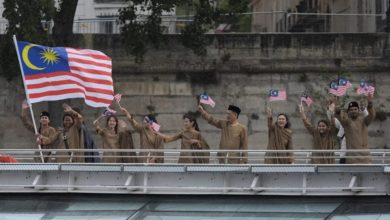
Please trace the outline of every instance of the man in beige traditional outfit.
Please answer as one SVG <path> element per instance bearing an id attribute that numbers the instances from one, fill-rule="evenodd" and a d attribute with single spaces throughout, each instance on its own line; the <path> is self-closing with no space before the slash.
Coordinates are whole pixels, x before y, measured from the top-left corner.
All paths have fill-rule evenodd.
<path id="1" fill-rule="evenodd" d="M 210 115 L 205 111 L 201 105 L 199 105 L 198 109 L 204 119 L 210 124 L 220 129 L 221 129 L 220 150 L 248 150 L 248 140 L 247 131 L 246 127 L 238 122 L 238 117 L 241 111 L 239 107 L 233 105 L 229 105 L 226 117 L 226 120 L 217 119 Z M 234 164 L 247 163 L 247 152 L 233 151 L 235 152 L 222 152 L 218 153 L 219 163 L 223 164 L 224 163 Z"/>
<path id="2" fill-rule="evenodd" d="M 126 109 L 122 107 L 121 110 L 127 117 L 134 130 L 140 134 L 140 145 L 143 150 L 147 149 L 160 150 L 164 149 L 163 144 L 163 138 L 155 133 L 157 132 L 153 130 L 152 126 L 148 123 L 139 124 Z M 145 163 L 164 163 L 164 152 L 148 152 L 146 151 L 139 154 L 140 157 L 138 161 Z M 152 121 L 156 122 L 155 118 L 151 116 L 146 116 Z"/>
<path id="3" fill-rule="evenodd" d="M 64 111 L 65 113 L 63 117 L 63 127 L 57 130 L 56 134 L 47 137 L 41 136 L 42 144 L 46 145 L 57 141 L 58 144 L 56 148 L 59 149 L 66 149 L 69 151 L 63 152 L 56 152 L 55 156 L 56 158 L 56 162 L 63 163 L 67 163 L 71 162 L 76 163 L 85 163 L 84 152 L 80 151 L 72 151 L 72 149 L 79 150 L 84 150 L 84 142 L 83 135 L 81 131 L 81 126 L 83 118 L 79 113 L 74 110 L 67 104 L 63 104 Z"/>
<path id="4" fill-rule="evenodd" d="M 335 116 L 340 122 L 344 128 L 347 148 L 346 159 L 346 164 L 367 164 L 371 163 L 370 154 L 368 150 L 368 125 L 374 120 L 375 116 L 375 111 L 373 107 L 372 99 L 372 95 L 369 95 L 367 108 L 368 114 L 367 116 L 362 116 L 359 111 L 359 104 L 353 101 L 348 104 L 348 108 L 346 113 L 340 110 L 340 107 L 337 107 L 335 111 Z M 351 152 L 348 150 L 364 150 L 359 152 Z"/>
<path id="5" fill-rule="evenodd" d="M 45 150 L 52 149 L 53 149 L 52 143 L 50 143 L 42 144 L 42 140 L 41 136 L 47 136 L 45 137 L 51 136 L 56 134 L 56 129 L 50 126 L 49 127 L 50 120 L 50 116 L 49 112 L 45 111 L 42 111 L 40 115 L 40 125 L 38 129 L 37 144 L 41 145 L 41 149 Z M 23 104 L 22 108 L 22 112 L 21 116 L 23 124 L 26 128 L 32 132 L 35 132 L 34 126 L 32 122 L 31 123 L 31 119 L 28 115 L 28 111 L 27 111 L 29 107 L 28 105 Z M 56 161 L 50 159 L 50 152 L 42 152 L 42 155 L 44 159 L 44 162 L 54 162 Z M 42 162 L 42 160 L 40 156 L 40 152 L 39 151 L 35 153 L 34 161 L 38 162 Z"/>

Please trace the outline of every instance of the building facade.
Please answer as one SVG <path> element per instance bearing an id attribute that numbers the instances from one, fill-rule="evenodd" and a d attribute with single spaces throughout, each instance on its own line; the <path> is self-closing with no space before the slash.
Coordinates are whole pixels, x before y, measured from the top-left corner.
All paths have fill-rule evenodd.
<path id="1" fill-rule="evenodd" d="M 74 24 L 73 33 L 89 33 L 114 34 L 120 32 L 120 26 L 118 22 L 119 14 L 119 9 L 127 6 L 129 3 L 123 0 L 82 0 L 84 1 L 79 1 L 76 10 L 74 20 Z M 165 27 L 166 33 L 176 33 L 176 20 L 175 11 L 165 13 L 163 18 L 162 25 Z M 0 19 L 0 34 L 4 33 L 6 28 L 7 20 L 1 16 Z M 151 12 L 138 10 L 140 15 L 140 19 L 142 19 L 142 15 L 147 15 Z M 4 0 L 0 0 L 0 14 L 2 15 L 4 9 L 3 4 Z"/>
<path id="2" fill-rule="evenodd" d="M 262 0 L 252 0 L 251 5 L 253 11 L 252 22 L 252 32 L 345 32 L 349 33 L 358 32 L 380 32 L 384 30 L 386 19 L 386 12 L 389 7 L 389 0 L 296 0 L 276 0 L 272 1 Z"/>

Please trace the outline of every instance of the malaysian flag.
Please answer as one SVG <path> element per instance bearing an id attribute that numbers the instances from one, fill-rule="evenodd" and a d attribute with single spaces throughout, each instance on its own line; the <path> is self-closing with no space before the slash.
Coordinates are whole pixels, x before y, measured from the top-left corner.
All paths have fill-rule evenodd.
<path id="1" fill-rule="evenodd" d="M 307 105 L 308 106 L 310 107 L 313 102 L 313 100 L 310 96 L 306 95 L 302 95 L 301 98 L 301 102 L 305 102 Z"/>
<path id="2" fill-rule="evenodd" d="M 373 95 L 375 92 L 375 87 L 374 87 L 370 85 L 365 81 L 361 81 L 360 84 L 360 85 L 357 89 L 357 94 L 362 95 L 368 96 L 369 95 Z"/>
<path id="3" fill-rule="evenodd" d="M 348 80 L 344 78 L 339 78 L 338 83 L 338 88 L 342 87 L 346 87 L 344 88 L 348 89 L 352 87 L 352 85 L 349 80 Z"/>
<path id="4" fill-rule="evenodd" d="M 116 111 L 108 107 L 107 106 L 105 110 L 104 110 L 102 115 L 106 117 L 108 117 L 112 115 L 116 114 Z"/>
<path id="5" fill-rule="evenodd" d="M 287 95 L 285 90 L 283 90 L 271 89 L 269 92 L 269 101 L 282 101 L 287 99 Z"/>
<path id="6" fill-rule="evenodd" d="M 337 96 L 344 96 L 346 93 L 348 89 L 352 87 L 352 85 L 349 81 L 344 78 L 341 78 L 337 80 L 333 80 L 330 84 L 329 87 L 329 93 L 334 95 Z"/>
<path id="7" fill-rule="evenodd" d="M 48 47 L 15 40 L 18 55 L 23 74 L 25 86 L 30 103 L 35 103 L 45 101 L 53 101 L 74 98 L 84 98 L 86 104 L 93 107 L 107 107 L 112 103 L 113 97 L 112 65 L 111 58 L 99 51 L 84 49 L 79 49 L 60 47 Z"/>
<path id="8" fill-rule="evenodd" d="M 211 97 L 206 94 L 208 93 L 204 93 L 200 95 L 200 99 L 199 102 L 203 104 L 210 105 L 211 107 L 215 107 L 215 103 L 211 98 Z"/>
<path id="9" fill-rule="evenodd" d="M 147 116 L 145 116 L 144 121 L 151 126 L 152 129 L 157 132 L 160 130 L 160 125 L 158 124 Z"/>
<path id="10" fill-rule="evenodd" d="M 114 100 L 119 103 L 120 103 L 122 95 L 123 94 L 119 94 L 119 93 L 115 95 L 114 96 Z"/>

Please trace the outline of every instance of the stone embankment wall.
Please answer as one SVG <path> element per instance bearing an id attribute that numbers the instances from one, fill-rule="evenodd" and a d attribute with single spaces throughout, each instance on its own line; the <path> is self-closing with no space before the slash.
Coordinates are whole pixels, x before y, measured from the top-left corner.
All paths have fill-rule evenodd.
<path id="1" fill-rule="evenodd" d="M 302 92 L 306 91 L 315 98 L 315 105 L 309 109 L 309 116 L 313 118 L 313 123 L 324 116 L 328 82 L 340 75 L 346 76 L 356 87 L 361 79 L 371 80 L 377 89 L 374 101 L 375 106 L 381 113 L 379 118 L 369 128 L 369 145 L 373 148 L 385 148 L 389 147 L 390 121 L 385 119 L 390 109 L 390 35 L 382 33 L 376 34 L 287 34 L 211 35 L 207 56 L 199 57 L 180 45 L 178 36 L 167 36 L 168 44 L 158 50 L 150 49 L 143 64 L 136 64 L 133 57 L 126 55 L 118 35 L 81 35 L 76 38 L 73 46 L 91 48 L 103 51 L 113 58 L 113 72 L 116 93 L 123 93 L 122 104 L 141 121 L 141 116 L 151 111 L 158 114 L 157 118 L 161 125 L 163 133 L 176 133 L 182 128 L 182 115 L 189 111 L 196 111 L 197 104 L 196 96 L 206 90 L 217 104 L 215 108 L 206 107 L 207 111 L 217 117 L 223 118 L 228 104 L 238 105 L 242 110 L 239 121 L 249 128 L 249 149 L 265 149 L 267 142 L 267 132 L 265 108 L 269 88 L 286 89 L 288 94 L 288 101 L 269 103 L 275 113 L 283 112 L 289 115 L 294 133 L 293 140 L 295 149 L 311 149 L 311 138 L 304 128 L 298 112 L 299 97 Z M 24 96 L 21 80 L 17 79 L 11 82 L 1 79 L 0 100 L 0 148 L 34 148 L 34 136 L 24 128 L 19 118 L 20 106 Z M 198 118 L 200 129 L 212 148 L 217 148 L 219 143 L 219 130 L 207 124 L 203 119 Z M 82 107 L 88 127 L 92 128 L 91 122 L 102 113 L 102 109 L 94 109 L 84 105 L 81 100 L 72 100 L 71 105 Z M 345 101 L 362 100 L 351 88 Z M 49 108 L 47 103 L 33 104 L 36 115 L 43 109 Z M 166 144 L 166 148 L 179 148 L 180 142 Z M 139 147 L 139 136 L 134 133 L 135 145 Z M 101 144 L 100 138 L 96 137 L 97 143 Z M 119 110 L 115 103 L 112 107 Z"/>

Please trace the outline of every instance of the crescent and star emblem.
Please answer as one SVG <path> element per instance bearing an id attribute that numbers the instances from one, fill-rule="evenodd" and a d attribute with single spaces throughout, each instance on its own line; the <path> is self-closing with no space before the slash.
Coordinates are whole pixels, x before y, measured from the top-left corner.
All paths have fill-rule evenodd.
<path id="1" fill-rule="evenodd" d="M 22 58 L 26 66 L 31 69 L 36 70 L 43 70 L 47 67 L 38 67 L 31 62 L 28 56 L 29 50 L 33 47 L 37 45 L 31 44 L 28 45 L 23 48 L 22 54 Z"/>

